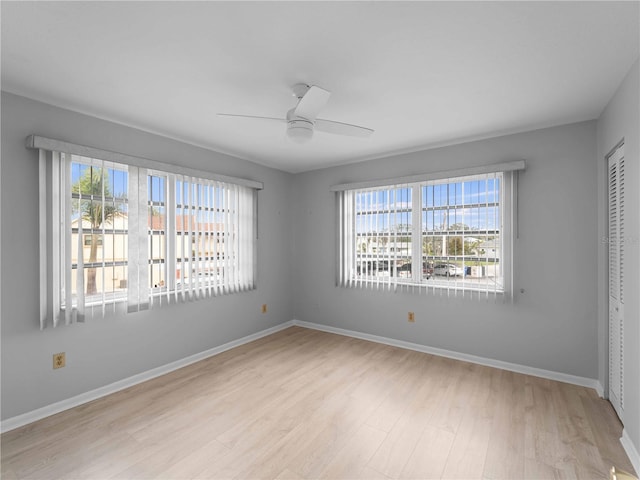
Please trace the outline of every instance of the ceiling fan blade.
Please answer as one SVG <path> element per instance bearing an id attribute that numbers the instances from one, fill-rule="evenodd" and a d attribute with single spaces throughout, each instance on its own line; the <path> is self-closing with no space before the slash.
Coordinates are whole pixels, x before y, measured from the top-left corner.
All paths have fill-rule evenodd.
<path id="1" fill-rule="evenodd" d="M 316 130 L 328 133 L 367 138 L 375 131 L 368 128 L 345 123 L 322 119 L 316 119 L 315 124 Z"/>
<path id="2" fill-rule="evenodd" d="M 282 123 L 286 123 L 287 120 L 283 118 L 266 117 L 260 116 L 245 115 L 235 114 L 221 113 L 216 114 L 220 117 L 243 118 L 263 120 L 277 121 Z"/>
<path id="3" fill-rule="evenodd" d="M 326 104 L 331 94 L 332 93 L 317 86 L 311 86 L 309 89 L 299 101 L 293 112 L 295 116 L 301 117 L 311 121 L 314 121 L 319 113 Z"/>

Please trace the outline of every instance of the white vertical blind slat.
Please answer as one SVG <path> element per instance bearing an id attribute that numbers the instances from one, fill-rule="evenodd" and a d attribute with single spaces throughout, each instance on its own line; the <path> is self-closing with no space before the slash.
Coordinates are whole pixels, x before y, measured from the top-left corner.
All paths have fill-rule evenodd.
<path id="1" fill-rule="evenodd" d="M 225 254 L 227 275 L 226 278 L 226 289 L 227 293 L 233 293 L 234 289 L 234 278 L 232 272 L 232 265 L 235 260 L 233 256 L 234 254 L 234 226 L 232 220 L 233 198 L 233 191 L 230 186 L 226 186 L 225 189 L 226 195 L 225 204 L 225 222 L 227 226 L 227 235 L 225 241 Z"/>
<path id="2" fill-rule="evenodd" d="M 255 236 L 253 219 L 254 217 L 254 194 L 253 190 L 244 187 L 240 187 L 243 198 L 243 205 L 240 212 L 244 221 L 240 231 L 241 237 L 243 240 L 244 248 L 243 263 L 240 270 L 244 278 L 244 291 L 253 289 L 253 277 L 254 253 L 253 244 Z M 244 230 L 245 234 L 241 235 Z"/>
<path id="3" fill-rule="evenodd" d="M 105 286 L 106 284 L 105 270 L 106 272 L 105 257 L 106 244 L 105 239 L 105 196 L 105 183 L 104 179 L 105 169 L 105 162 L 101 159 L 99 170 L 101 178 L 100 183 L 101 187 L 100 198 L 101 230 L 101 237 L 102 242 L 101 255 L 101 266 L 100 273 L 102 285 Z M 105 311 L 106 289 L 102 287 L 101 292 L 101 300 L 99 306 L 101 316 L 104 317 L 106 310 Z M 92 241 L 94 240 L 92 230 Z M 93 306 L 92 308 L 92 314 L 93 312 Z"/>
<path id="4" fill-rule="evenodd" d="M 361 255 L 358 255 L 360 248 L 360 244 L 359 235 L 361 234 L 362 226 L 362 216 L 357 214 L 362 209 L 361 205 L 362 203 L 361 192 L 356 191 L 355 198 L 355 210 L 354 214 L 355 218 L 355 231 L 354 233 L 356 249 L 355 255 L 356 267 L 356 275 L 357 275 L 355 284 L 356 288 L 361 286 L 362 259 Z"/>
<path id="5" fill-rule="evenodd" d="M 235 213 L 237 208 L 237 192 L 235 186 L 230 187 L 231 208 L 229 214 L 229 219 L 231 226 L 232 235 L 231 240 L 232 251 L 231 256 L 231 264 L 235 267 L 238 261 L 237 256 L 238 252 L 237 237 L 236 232 L 237 228 L 236 217 Z M 237 280 L 237 268 L 230 268 L 232 292 L 236 292 L 238 287 Z"/>
<path id="6" fill-rule="evenodd" d="M 353 238 L 353 225 L 355 221 L 352 210 L 350 205 L 353 201 L 354 195 L 351 191 L 340 192 L 342 200 L 342 205 L 344 209 L 343 221 L 344 231 L 344 235 L 340 240 L 342 248 L 342 257 L 344 261 L 341 265 L 338 266 L 341 272 L 341 286 L 350 287 L 352 278 L 350 270 L 353 252 L 351 245 Z"/>
<path id="7" fill-rule="evenodd" d="M 367 219 L 366 240 L 367 244 L 366 265 L 367 273 L 366 280 L 367 282 L 366 287 L 370 290 L 373 286 L 372 278 L 373 272 L 372 242 L 373 226 L 372 203 L 372 194 L 371 190 L 366 192 L 367 214 Z"/>
<path id="8" fill-rule="evenodd" d="M 342 234 L 339 239 L 339 243 L 341 251 L 341 260 L 342 260 L 338 266 L 340 286 L 348 286 L 348 279 L 347 272 L 350 258 L 349 253 L 350 249 L 348 247 L 351 235 L 351 229 L 349 228 L 348 205 L 348 201 L 351 196 L 351 192 L 338 192 L 340 200 L 339 205 L 342 217 L 340 223 Z"/>
<path id="9" fill-rule="evenodd" d="M 449 229 L 450 220 L 449 215 L 450 215 L 449 204 L 449 188 L 450 190 L 449 180 L 447 180 L 446 188 L 445 193 L 446 219 L 443 223 L 443 229 L 445 230 L 445 234 L 443 237 L 443 242 L 446 246 L 446 254 L 445 261 L 448 266 L 450 263 L 450 257 L 451 253 L 449 247 L 449 238 L 446 233 Z M 446 286 L 446 292 L 448 298 L 450 295 L 450 283 L 448 280 Z"/>
<path id="10" fill-rule="evenodd" d="M 233 291 L 236 292 L 239 290 L 238 268 L 239 240 L 237 233 L 238 229 L 238 217 L 237 213 L 238 209 L 238 194 L 237 187 L 234 185 L 232 189 L 233 209 L 230 215 L 233 228 L 233 264 L 234 268 L 232 268 L 233 278 Z"/>
<path id="11" fill-rule="evenodd" d="M 239 233 L 243 224 L 243 219 L 241 213 L 243 201 L 239 187 L 234 186 L 235 207 L 233 217 L 235 228 L 234 227 L 235 235 L 234 242 L 236 250 L 235 254 L 236 260 L 235 262 L 236 268 L 234 268 L 235 274 L 236 291 L 240 292 L 243 291 L 243 281 L 242 266 L 244 261 L 243 258 L 244 253 L 243 250 L 243 243 Z"/>
<path id="12" fill-rule="evenodd" d="M 194 276 L 195 290 L 194 299 L 202 298 L 204 276 L 202 275 L 201 264 L 201 255 L 202 251 L 201 246 L 201 227 L 200 223 L 201 207 L 202 203 L 201 194 L 202 184 L 194 182 L 193 189 L 194 228 L 192 246 L 193 244 L 194 262 Z"/>
<path id="13" fill-rule="evenodd" d="M 61 236 L 65 234 L 64 225 L 66 210 L 62 201 L 65 190 L 61 188 L 60 180 L 61 160 L 59 153 L 53 152 L 52 157 L 51 174 L 52 178 L 51 185 L 51 195 L 50 199 L 51 209 L 51 227 L 52 233 L 51 240 L 52 244 L 51 255 L 51 294 L 52 300 L 49 314 L 54 327 L 58 325 L 62 314 L 62 306 L 65 300 L 65 289 L 66 270 L 62 261 L 64 255 L 65 237 Z"/>
<path id="14" fill-rule="evenodd" d="M 117 218 L 118 217 L 114 217 L 113 226 L 110 237 L 111 237 L 111 244 L 112 246 L 110 254 L 111 258 L 115 258 L 115 254 L 116 238 L 115 229 Z M 115 313 L 115 302 L 112 302 L 109 306 L 108 311 L 105 307 L 105 317 L 107 313 L 107 311 L 110 313 Z M 113 192 L 112 197 L 112 204 L 111 206 L 115 212 L 119 211 L 115 201 L 115 192 Z M 117 277 L 116 272 L 116 267 L 112 266 L 110 270 L 111 272 L 111 278 L 115 279 Z M 103 248 L 107 248 L 106 237 L 103 241 L 104 245 Z"/>
<path id="15" fill-rule="evenodd" d="M 139 245 L 134 236 L 133 233 L 138 230 L 139 216 L 139 212 L 137 208 L 138 202 L 138 169 L 130 169 L 129 174 L 128 197 L 129 202 L 128 221 L 128 275 L 127 296 L 128 312 L 138 311 L 139 303 L 139 283 L 138 258 L 139 254 L 138 249 Z"/>
<path id="16" fill-rule="evenodd" d="M 391 201 L 392 201 L 393 190 L 389 188 L 390 189 L 385 189 L 385 201 L 384 206 L 386 218 L 386 231 L 387 235 L 386 252 L 386 268 L 387 272 L 385 277 L 386 279 L 385 283 L 386 291 L 390 291 L 392 284 L 392 278 L 394 271 L 394 267 L 391 254 L 392 250 L 392 240 L 391 236 L 392 228 Z"/>
<path id="17" fill-rule="evenodd" d="M 497 253 L 499 249 L 503 256 L 506 251 L 512 249 L 513 236 L 509 234 L 509 238 L 507 238 L 506 224 L 513 225 L 512 209 L 503 208 L 496 212 L 499 221 L 498 226 L 500 234 L 496 243 L 496 252 L 494 255 L 494 263 L 499 262 L 497 263 L 494 286 L 494 301 L 498 300 L 501 289 L 506 282 L 511 283 L 507 277 L 511 274 L 511 270 L 500 260 L 500 255 Z M 500 205 L 505 203 L 507 199 L 510 206 L 514 204 L 512 184 L 511 180 L 506 178 L 507 174 L 496 174 L 496 179 L 500 186 L 498 192 Z M 505 304 L 510 301 L 513 288 L 502 299 Z M 503 279 L 500 284 L 498 280 Z"/>
<path id="18" fill-rule="evenodd" d="M 518 171 L 512 172 L 505 172 L 502 177 L 503 184 L 506 188 L 505 178 L 508 178 L 509 187 L 507 191 L 510 196 L 508 226 L 509 230 L 508 234 L 501 235 L 501 242 L 504 247 L 508 241 L 509 247 L 508 251 L 503 250 L 506 255 L 502 255 L 502 259 L 507 258 L 513 258 L 515 249 L 515 241 L 518 237 L 518 221 L 517 217 L 518 205 Z M 511 286 L 509 289 L 509 301 L 513 304 L 515 297 L 513 262 L 502 262 L 501 263 L 501 268 L 508 269 L 504 274 L 507 279 L 506 284 Z M 503 219 L 503 228 L 507 226 Z"/>
<path id="19" fill-rule="evenodd" d="M 337 192 L 338 199 L 339 221 L 338 230 L 341 234 L 338 238 L 338 249 L 340 253 L 337 266 L 338 274 L 338 286 L 343 287 L 348 287 L 352 277 L 348 274 L 352 251 L 349 247 L 351 240 L 352 231 L 351 224 L 354 220 L 353 216 L 349 207 L 349 203 L 353 196 L 353 192 L 349 191 Z"/>
<path id="20" fill-rule="evenodd" d="M 213 289 L 213 295 L 217 297 L 220 293 L 220 287 L 222 280 L 222 271 L 220 261 L 220 242 L 222 231 L 222 225 L 219 220 L 220 218 L 219 208 L 220 202 L 219 192 L 220 192 L 217 182 L 212 182 L 212 214 L 213 222 L 215 225 L 215 234 L 213 238 L 213 261 L 215 268 L 215 273 Z"/>
<path id="21" fill-rule="evenodd" d="M 489 193 L 489 179 L 487 177 L 484 181 L 485 189 L 485 235 L 484 238 L 488 245 L 489 243 Z M 485 298 L 488 299 L 489 297 L 489 284 L 485 281 Z M 484 263 L 485 263 L 487 271 L 489 266 L 489 255 L 485 255 L 486 259 Z"/>
<path id="22" fill-rule="evenodd" d="M 367 280 L 368 274 L 368 257 L 369 253 L 368 248 L 369 219 L 368 210 L 368 192 L 363 192 L 362 199 L 362 203 L 363 215 L 361 216 L 362 220 L 361 243 L 362 244 L 361 253 L 362 266 L 360 278 L 361 278 L 363 288 L 368 288 L 369 284 Z"/>
<path id="23" fill-rule="evenodd" d="M 148 242 L 147 213 L 148 208 L 147 193 L 147 170 L 143 168 L 129 168 L 129 187 L 128 196 L 129 202 L 128 233 L 128 277 L 127 300 L 129 312 L 144 310 L 149 308 Z"/>
<path id="24" fill-rule="evenodd" d="M 139 310 L 149 309 L 150 286 L 149 281 L 149 265 L 148 242 L 148 221 L 147 214 L 148 210 L 147 185 L 147 168 L 138 168 L 138 200 L 137 209 L 139 213 L 138 227 L 135 233 L 138 244 L 138 250 L 137 267 L 139 271 L 139 284 L 138 288 L 139 300 Z"/>
<path id="25" fill-rule="evenodd" d="M 352 287 L 357 286 L 355 277 L 357 270 L 357 258 L 356 254 L 357 242 L 357 220 L 356 216 L 357 204 L 357 191 L 349 198 L 348 206 L 350 214 L 349 223 L 350 232 L 348 248 L 349 257 L 348 270 L 348 285 Z"/>
<path id="26" fill-rule="evenodd" d="M 238 242 L 239 248 L 238 255 L 238 277 L 239 291 L 245 291 L 246 287 L 247 287 L 245 273 L 245 263 L 249 258 L 249 253 L 246 248 L 246 240 L 239 235 L 238 236 Z M 238 232 L 248 229 L 249 227 L 246 223 L 244 212 L 246 211 L 246 199 L 244 195 L 244 191 L 238 187 L 238 210 L 236 215 L 238 219 Z"/>
<path id="27" fill-rule="evenodd" d="M 65 300 L 65 288 L 66 270 L 61 259 L 66 258 L 64 249 L 66 237 L 61 236 L 65 234 L 64 225 L 66 210 L 62 201 L 65 191 L 60 185 L 61 155 L 56 152 L 52 152 L 51 165 L 51 175 L 52 179 L 51 184 L 50 200 L 51 210 L 51 241 L 52 245 L 50 258 L 51 262 L 51 274 L 47 276 L 51 281 L 51 292 L 47 294 L 52 298 L 51 305 L 48 314 L 54 327 L 58 325 L 62 311 L 62 306 Z"/>
<path id="28" fill-rule="evenodd" d="M 337 244 L 337 248 L 339 253 L 338 257 L 337 272 L 337 280 L 336 284 L 341 287 L 346 286 L 346 277 L 345 272 L 348 261 L 346 257 L 346 250 L 345 245 L 348 240 L 348 227 L 346 223 L 346 198 L 349 194 L 349 192 L 336 192 L 337 199 L 338 221 L 337 229 L 338 233 Z"/>
<path id="29" fill-rule="evenodd" d="M 344 264 L 342 244 L 343 246 L 344 228 L 344 224 L 342 216 L 343 209 L 342 204 L 344 196 L 343 192 L 338 192 L 335 197 L 336 205 L 336 216 L 337 222 L 335 226 L 337 234 L 336 238 L 336 253 L 337 261 L 335 274 L 336 276 L 336 286 L 342 286 L 342 269 Z"/>
<path id="30" fill-rule="evenodd" d="M 179 211 L 180 211 L 179 224 L 180 235 L 178 237 L 180 241 L 180 282 L 179 289 L 177 289 L 177 299 L 184 302 L 186 298 L 187 278 L 188 278 L 187 273 L 186 250 L 187 236 L 186 225 L 187 219 L 186 198 L 186 191 L 187 185 L 184 177 L 179 175 L 180 183 L 179 202 L 180 206 Z"/>
<path id="31" fill-rule="evenodd" d="M 238 267 L 239 259 L 238 260 L 239 250 L 238 223 L 238 194 L 237 185 L 232 185 L 232 197 L 233 209 L 230 213 L 230 218 L 233 228 L 233 267 L 231 270 L 233 277 L 233 292 L 239 291 Z"/>
<path id="32" fill-rule="evenodd" d="M 176 226 L 176 215 L 177 211 L 176 204 L 176 179 L 174 175 L 168 174 L 166 178 L 165 201 L 165 221 L 164 225 L 165 231 L 165 243 L 166 247 L 165 268 L 166 274 L 165 278 L 167 303 L 171 303 L 172 299 L 175 300 L 176 279 L 176 272 L 177 268 L 176 261 L 176 239 L 177 235 Z"/>
<path id="33" fill-rule="evenodd" d="M 207 297 L 211 296 L 211 284 L 213 278 L 211 274 L 212 270 L 211 265 L 210 239 L 211 239 L 212 228 L 210 204 L 210 182 L 206 181 L 203 186 L 203 213 L 202 217 L 203 227 L 203 253 L 204 257 L 203 262 L 203 268 L 206 274 L 205 277 L 206 282 L 205 289 L 205 296 Z"/>
<path id="34" fill-rule="evenodd" d="M 39 150 L 39 219 L 39 277 L 40 281 L 39 288 L 39 309 L 40 329 L 43 330 L 48 325 L 48 302 L 47 298 L 48 292 L 48 287 L 50 283 L 48 276 L 48 263 L 51 256 L 48 251 L 47 232 L 47 174 L 47 152 L 43 150 Z"/>
<path id="35" fill-rule="evenodd" d="M 499 252 L 503 252 L 503 248 L 500 248 L 504 231 L 504 209 L 494 209 L 494 214 L 496 218 L 496 227 L 500 234 L 501 235 L 496 237 L 497 241 L 495 243 L 496 247 L 493 253 L 494 274 L 493 291 L 493 299 L 496 300 L 500 289 L 499 282 L 499 273 L 503 274 L 501 262 L 499 260 Z M 493 173 L 494 181 L 494 190 L 497 197 L 497 202 L 501 204 L 504 200 L 501 195 L 502 189 L 497 186 L 502 183 L 502 178 L 500 178 L 498 173 Z"/>
<path id="36" fill-rule="evenodd" d="M 236 215 L 238 220 L 238 242 L 239 250 L 238 275 L 239 291 L 243 292 L 247 290 L 248 285 L 246 272 L 247 272 L 246 264 L 249 259 L 250 261 L 250 254 L 247 248 L 247 240 L 239 233 L 243 231 L 250 231 L 251 227 L 247 223 L 245 213 L 247 211 L 249 200 L 246 196 L 246 193 L 242 187 L 237 187 L 238 193 L 238 210 Z"/>
<path id="37" fill-rule="evenodd" d="M 223 209 L 225 230 L 224 239 L 224 271 L 225 273 L 223 287 L 223 293 L 227 294 L 231 293 L 230 284 L 231 275 L 230 274 L 231 238 L 231 230 L 229 210 L 230 208 L 230 195 L 229 188 L 225 187 L 223 189 Z"/>
<path id="38" fill-rule="evenodd" d="M 173 300 L 177 304 L 181 299 L 183 284 L 184 283 L 183 264 L 183 219 L 182 204 L 183 206 L 182 192 L 183 184 L 181 175 L 174 175 L 174 182 L 173 195 L 175 199 L 175 203 L 169 207 L 173 209 L 172 216 L 175 223 L 175 240 L 174 244 L 175 260 L 175 272 L 173 272 L 175 287 L 172 292 Z"/>
<path id="39" fill-rule="evenodd" d="M 230 284 L 232 293 L 237 291 L 237 279 L 236 270 L 233 266 L 237 265 L 237 244 L 236 227 L 237 229 L 235 212 L 237 207 L 237 194 L 235 186 L 231 186 L 229 189 L 230 198 L 229 219 L 231 234 L 230 245 L 231 249 L 230 256 L 230 263 L 232 267 L 230 270 Z"/>
<path id="40" fill-rule="evenodd" d="M 380 231 L 382 227 L 380 223 L 380 215 L 379 192 L 372 192 L 374 199 L 375 223 L 375 242 L 376 246 L 375 265 L 375 289 L 380 291 L 380 275 L 382 254 L 381 243 L 381 238 Z"/>
<path id="41" fill-rule="evenodd" d="M 461 231 L 462 264 L 463 271 L 462 282 L 462 286 L 464 290 L 467 285 L 467 275 L 466 242 L 466 238 L 465 233 L 466 231 L 463 227 Z M 461 182 L 462 215 L 460 221 L 463 226 L 468 224 L 466 213 L 465 188 L 465 182 Z"/>
<path id="42" fill-rule="evenodd" d="M 219 232 L 219 224 L 217 220 L 217 215 L 216 210 L 217 206 L 216 201 L 216 192 L 217 190 L 215 182 L 211 181 L 210 184 L 210 212 L 209 217 L 212 229 L 210 241 L 211 257 L 211 262 L 212 282 L 210 291 L 212 296 L 216 296 L 219 280 L 218 255 L 217 245 Z"/>
<path id="43" fill-rule="evenodd" d="M 412 252 L 411 263 L 412 261 L 412 291 L 417 291 L 419 295 L 422 290 L 422 273 L 423 269 L 422 254 L 422 230 L 423 232 L 422 222 L 420 186 L 418 185 L 411 186 L 412 196 L 411 200 L 412 210 Z"/>
<path id="44" fill-rule="evenodd" d="M 210 199 L 209 197 L 209 220 L 211 228 L 210 239 L 210 263 L 211 277 L 210 292 L 211 296 L 216 296 L 219 279 L 219 272 L 217 260 L 217 245 L 219 229 L 219 225 L 217 221 L 216 210 L 216 187 L 215 182 L 211 181 L 209 184 Z"/>
<path id="45" fill-rule="evenodd" d="M 71 311 L 72 317 L 71 321 L 84 321 L 85 307 L 84 260 L 84 256 L 83 239 L 84 235 L 83 230 L 83 219 L 81 214 L 78 221 L 78 232 L 76 236 L 76 245 L 78 254 L 77 263 L 77 267 L 75 272 L 76 282 L 76 304 L 74 308 L 69 310 Z M 80 193 L 80 201 L 82 201 L 82 193 Z M 70 235 L 69 238 L 73 238 Z"/>
<path id="46" fill-rule="evenodd" d="M 223 277 L 222 266 L 220 262 L 220 246 L 222 231 L 222 225 L 220 221 L 220 188 L 217 182 L 213 182 L 213 196 L 214 200 L 212 205 L 216 228 L 214 240 L 214 257 L 216 277 L 215 276 L 214 295 L 218 296 L 221 292 L 220 289 Z"/>
<path id="47" fill-rule="evenodd" d="M 68 199 L 60 203 L 64 212 L 61 218 L 61 228 L 64 236 L 63 243 L 64 254 L 61 258 L 72 258 L 72 229 L 71 214 L 72 210 L 71 191 L 69 168 L 70 168 L 69 155 L 65 154 L 61 154 L 60 159 L 60 167 L 58 179 L 60 183 L 60 191 L 64 193 L 62 198 Z M 64 279 L 65 299 L 64 322 L 66 326 L 72 324 L 74 308 L 72 293 L 72 265 L 70 260 L 64 263 Z M 77 281 L 82 282 L 76 285 L 76 289 L 79 293 L 77 296 L 77 302 L 84 302 L 84 277 L 82 274 Z M 77 262 L 81 261 L 82 250 L 79 250 Z M 80 214 L 78 222 L 80 229 L 82 225 L 82 218 Z"/>
<path id="48" fill-rule="evenodd" d="M 187 300 L 191 300 L 195 298 L 194 291 L 194 276 L 193 253 L 193 237 L 192 232 L 193 210 L 192 196 L 193 194 L 193 185 L 191 177 L 187 177 L 186 184 L 187 184 L 186 199 L 186 203 L 187 213 L 186 217 L 187 225 L 186 227 L 187 231 L 186 252 L 187 257 L 187 272 L 186 274 L 188 279 L 187 286 Z"/>

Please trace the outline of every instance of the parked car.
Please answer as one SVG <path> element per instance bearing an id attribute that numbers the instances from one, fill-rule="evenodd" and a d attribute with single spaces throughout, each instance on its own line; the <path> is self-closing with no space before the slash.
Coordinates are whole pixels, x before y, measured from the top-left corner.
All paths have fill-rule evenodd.
<path id="1" fill-rule="evenodd" d="M 433 272 L 435 275 L 446 276 L 464 276 L 464 269 L 454 264 L 439 264 L 435 266 Z"/>
<path id="2" fill-rule="evenodd" d="M 427 279 L 431 278 L 433 273 L 433 269 L 427 262 L 423 262 L 422 275 L 423 273 L 423 279 Z M 397 267 L 397 272 L 408 272 L 410 276 L 412 273 L 412 264 L 409 262 Z"/>
<path id="3" fill-rule="evenodd" d="M 372 275 L 376 275 L 376 272 L 383 271 L 388 271 L 389 267 L 389 261 L 376 261 L 368 261 L 364 262 L 358 261 L 357 264 L 357 273 L 360 274 Z"/>
<path id="4" fill-rule="evenodd" d="M 400 272 L 406 272 L 411 273 L 412 271 L 412 264 L 410 263 L 406 263 L 402 265 L 397 267 L 397 271 Z"/>

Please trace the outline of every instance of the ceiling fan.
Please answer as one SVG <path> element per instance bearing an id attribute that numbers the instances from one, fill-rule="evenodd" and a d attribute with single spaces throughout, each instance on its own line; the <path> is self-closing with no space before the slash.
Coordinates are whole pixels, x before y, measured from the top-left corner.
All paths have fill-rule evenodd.
<path id="1" fill-rule="evenodd" d="M 271 121 L 283 122 L 287 123 L 287 136 L 293 140 L 300 143 L 306 142 L 312 138 L 315 129 L 326 133 L 359 137 L 368 137 L 373 133 L 372 129 L 350 124 L 329 120 L 316 118 L 329 99 L 331 92 L 315 85 L 311 86 L 304 84 L 297 84 L 292 87 L 293 94 L 298 100 L 297 105 L 288 111 L 285 118 L 278 118 L 224 113 L 218 113 L 218 116 L 225 117 L 246 118 Z"/>

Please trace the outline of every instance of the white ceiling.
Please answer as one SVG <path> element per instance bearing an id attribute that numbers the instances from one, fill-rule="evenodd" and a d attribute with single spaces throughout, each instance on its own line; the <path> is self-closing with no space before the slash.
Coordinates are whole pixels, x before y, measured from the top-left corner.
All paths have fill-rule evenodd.
<path id="1" fill-rule="evenodd" d="M 496 135 L 597 118 L 639 55 L 639 2 L 375 2 L 1 2 L 2 90 L 146 130 L 291 172 L 298 172 Z M 287 139 L 284 124 L 216 117 L 216 112 L 281 117 L 296 104 L 289 87 L 300 82 L 318 85 L 333 92 L 320 117 L 373 128 L 376 132 L 368 139 L 335 136 L 317 131 L 310 143 L 296 144 Z"/>

